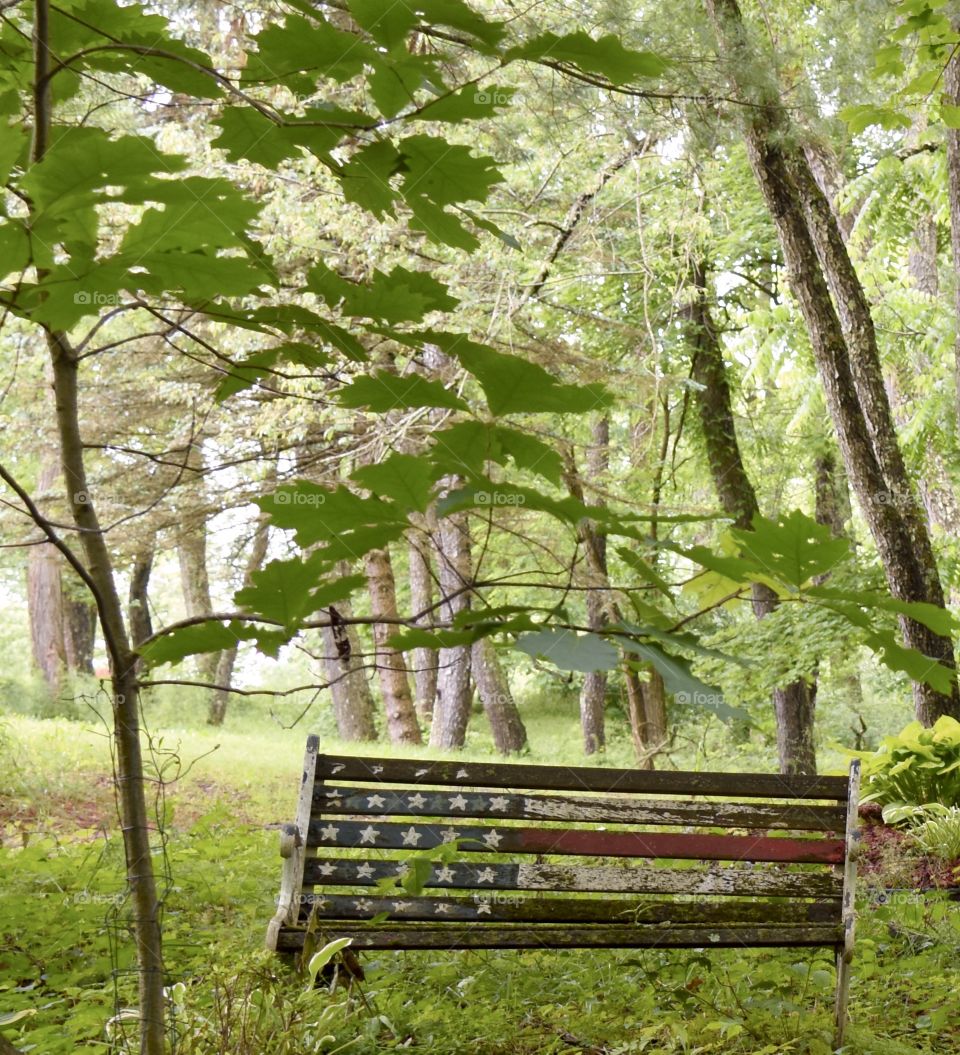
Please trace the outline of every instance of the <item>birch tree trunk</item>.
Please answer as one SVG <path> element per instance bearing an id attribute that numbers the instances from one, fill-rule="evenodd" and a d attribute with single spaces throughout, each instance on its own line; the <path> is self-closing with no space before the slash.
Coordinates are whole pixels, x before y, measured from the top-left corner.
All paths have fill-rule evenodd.
<path id="1" fill-rule="evenodd" d="M 388 734 L 392 743 L 420 744 L 422 738 L 411 694 L 403 655 L 388 645 L 387 640 L 399 630 L 395 622 L 398 614 L 394 573 L 388 550 L 370 550 L 365 557 L 365 567 L 369 588 L 372 616 L 376 621 L 373 626 L 376 651 L 376 665 L 386 718 Z"/>
<path id="2" fill-rule="evenodd" d="M 464 645 L 440 649 L 436 700 L 430 736 L 430 746 L 443 749 L 455 749 L 464 746 L 472 698 L 470 677 L 471 646 Z M 468 608 L 470 600 L 468 588 L 472 578 L 472 570 L 468 521 L 465 513 L 440 518 L 434 533 L 439 580 L 442 602 L 439 609 L 442 620 L 447 621 Z M 460 484 L 456 478 L 449 478 L 443 481 L 444 492 L 451 490 Z"/>
<path id="3" fill-rule="evenodd" d="M 893 427 L 869 308 L 832 212 L 814 178 L 771 78 L 757 89 L 757 60 L 750 47 L 736 0 L 704 0 L 729 65 L 733 86 L 750 105 L 743 108 L 747 151 L 754 173 L 776 226 L 791 279 L 807 328 L 847 471 L 878 550 L 892 595 L 903 601 L 919 601 L 944 608 L 943 590 L 926 526 L 905 469 Z M 905 644 L 950 669 L 956 669 L 952 641 L 907 617 L 898 618 Z M 960 700 L 955 677 L 950 692 L 944 694 L 923 682 L 913 682 L 916 717 L 927 726 L 943 713 L 960 717 Z"/>

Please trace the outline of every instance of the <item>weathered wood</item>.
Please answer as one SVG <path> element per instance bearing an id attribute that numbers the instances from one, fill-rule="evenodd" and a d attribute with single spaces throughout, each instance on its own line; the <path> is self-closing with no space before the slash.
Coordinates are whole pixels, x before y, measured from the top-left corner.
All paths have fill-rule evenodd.
<path id="1" fill-rule="evenodd" d="M 644 923 L 759 924 L 840 923 L 840 902 L 836 900 L 815 902 L 794 900 L 762 901 L 644 900 L 632 897 L 612 899 L 524 896 L 498 894 L 493 892 L 478 893 L 470 897 L 410 896 L 401 892 L 392 896 L 323 893 L 304 895 L 304 908 L 325 920 L 369 919 L 383 915 L 394 921 L 476 921 L 483 924 L 495 922 L 639 924 Z"/>
<path id="2" fill-rule="evenodd" d="M 861 764 L 859 759 L 855 759 L 850 763 L 849 784 L 849 794 L 846 827 L 846 853 L 843 878 L 842 913 L 842 941 L 838 943 L 836 951 L 837 967 L 837 985 L 835 1007 L 835 1047 L 842 1047 L 846 1025 L 850 970 L 854 950 L 856 873 L 860 839 L 858 809 Z"/>
<path id="3" fill-rule="evenodd" d="M 434 864 L 423 885 L 435 888 L 495 890 L 501 889 L 570 892 L 714 895 L 838 898 L 842 895 L 842 878 L 827 870 L 786 871 L 777 867 L 755 868 L 736 866 L 674 869 L 650 867 L 581 866 L 560 864 L 472 863 Z M 385 879 L 401 877 L 409 867 L 403 860 L 317 857 L 306 860 L 303 886 L 372 886 Z"/>
<path id="4" fill-rule="evenodd" d="M 374 820 L 350 821 L 330 818 L 310 823 L 308 846 L 422 850 L 457 841 L 460 850 L 466 852 L 520 853 L 552 855 L 805 863 L 842 863 L 844 856 L 844 840 L 817 838 L 806 839 L 633 831 L 603 831 L 562 828 L 531 828 L 458 825 L 456 818 L 436 823 L 406 824 Z M 451 803 L 463 796 L 452 796 Z"/>
<path id="5" fill-rule="evenodd" d="M 504 794 L 497 789 L 462 794 L 465 805 L 457 810 L 457 816 L 472 817 L 666 825 L 694 825 L 748 830 L 765 829 L 843 832 L 845 823 L 845 807 L 799 803 L 772 804 L 748 802 L 658 800 L 632 798 L 595 798 L 551 795 Z M 381 786 L 318 785 L 314 797 L 314 814 L 333 815 L 411 816 L 441 817 L 450 815 L 450 795 L 448 791 L 385 788 Z"/>
<path id="6" fill-rule="evenodd" d="M 321 758 L 317 773 L 334 780 L 403 784 L 550 790 L 713 795 L 741 798 L 846 800 L 848 783 L 845 777 L 741 773 L 673 772 L 591 767 L 558 767 L 537 765 L 400 759 L 328 755 Z"/>
<path id="7" fill-rule="evenodd" d="M 274 917 L 268 927 L 265 946 L 271 950 L 278 949 L 277 942 L 281 927 L 295 922 L 298 918 L 306 857 L 305 852 L 306 836 L 310 821 L 311 808 L 315 785 L 319 743 L 318 737 L 310 736 L 307 740 L 299 794 L 297 816 L 295 825 L 284 825 L 281 834 L 281 854 L 283 858 L 281 888 Z"/>
<path id="8" fill-rule="evenodd" d="M 688 927 L 671 923 L 666 925 L 574 926 L 525 925 L 510 927 L 469 924 L 438 927 L 423 925 L 365 927 L 336 924 L 320 931 L 324 937 L 351 938 L 354 949 L 463 948 L 584 948 L 588 947 L 629 948 L 658 947 L 689 948 L 830 946 L 837 942 L 841 929 L 838 925 L 816 924 L 779 925 L 767 927 L 757 925 L 704 927 L 697 925 Z M 304 930 L 287 929 L 281 932 L 279 948 L 293 950 L 303 946 Z"/>

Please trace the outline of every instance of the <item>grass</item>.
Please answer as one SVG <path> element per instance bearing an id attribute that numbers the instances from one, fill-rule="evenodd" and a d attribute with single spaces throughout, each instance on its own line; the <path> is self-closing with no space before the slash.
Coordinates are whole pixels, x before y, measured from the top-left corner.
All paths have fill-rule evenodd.
<path id="1" fill-rule="evenodd" d="M 368 954 L 365 984 L 350 990 L 308 989 L 288 964 L 260 950 L 280 879 L 275 824 L 292 814 L 305 732 L 240 712 L 223 731 L 192 727 L 172 712 L 154 733 L 152 758 L 166 782 L 167 853 L 158 859 L 166 892 L 166 952 L 177 1055 L 409 1051 L 474 1055 L 664 1052 L 820 1055 L 829 1051 L 834 972 L 829 955 L 781 950 L 508 952 Z M 115 825 L 108 740 L 97 723 L 10 716 L 0 719 L 0 1016 L 23 1016 L 1 1028 L 21 1049 L 46 1053 L 128 1051 L 135 1024 L 124 1012 L 136 994 L 126 904 L 121 887 L 122 851 Z M 960 906 L 936 896 L 897 895 L 884 903 L 863 900 L 851 999 L 852 1028 L 846 1054 L 960 1051 Z M 528 714 L 536 761 L 581 762 L 575 736 L 575 715 L 560 721 L 545 710 Z M 715 761 L 709 739 L 699 738 L 681 764 L 693 764 L 707 742 L 706 768 L 773 768 L 746 745 L 731 763 Z M 629 764 L 629 744 L 613 743 L 606 764 Z M 481 732 L 469 746 L 476 758 L 490 753 Z"/>

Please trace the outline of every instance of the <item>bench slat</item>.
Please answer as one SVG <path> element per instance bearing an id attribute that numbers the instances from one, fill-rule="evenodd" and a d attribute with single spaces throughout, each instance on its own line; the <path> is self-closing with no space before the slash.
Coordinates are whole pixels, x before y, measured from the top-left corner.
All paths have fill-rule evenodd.
<path id="1" fill-rule="evenodd" d="M 633 898 L 601 899 L 558 897 L 476 895 L 472 897 L 373 896 L 323 893 L 305 896 L 304 905 L 324 920 L 368 919 L 385 914 L 395 921 L 475 920 L 480 923 L 499 922 L 563 923 L 592 922 L 609 924 L 656 923 L 757 923 L 771 925 L 778 923 L 840 923 L 840 902 L 774 901 L 646 901 Z"/>
<path id="2" fill-rule="evenodd" d="M 839 898 L 842 892 L 842 878 L 824 870 L 788 872 L 777 868 L 756 869 L 732 866 L 707 870 L 642 867 L 619 867 L 505 863 L 485 864 L 455 864 L 434 864 L 424 883 L 426 887 L 457 889 L 499 890 L 506 889 L 569 892 L 672 894 Z M 407 870 L 407 864 L 395 860 L 317 857 L 306 860 L 304 886 L 372 886 L 385 879 L 396 878 Z"/>
<path id="3" fill-rule="evenodd" d="M 441 926 L 417 925 L 383 927 L 341 926 L 330 929 L 328 936 L 352 939 L 354 949 L 548 948 L 628 948 L 661 947 L 685 948 L 833 946 L 842 935 L 842 928 L 836 925 L 819 924 L 723 926 L 643 925 L 595 926 L 590 925 L 554 927 L 547 925 L 499 926 L 473 924 Z M 288 950 L 301 949 L 304 939 L 304 929 L 280 931 L 278 948 Z"/>
<path id="4" fill-rule="evenodd" d="M 453 826 L 456 820 L 438 823 L 403 824 L 391 822 L 326 820 L 310 822 L 307 846 L 390 849 L 420 851 L 458 840 L 459 850 L 466 852 L 547 854 L 589 856 L 834 864 L 843 862 L 845 843 L 842 839 L 809 838 L 805 839 L 634 831 L 610 831 L 482 826 Z"/>
<path id="5" fill-rule="evenodd" d="M 324 755 L 318 761 L 317 778 L 351 781 L 425 785 L 451 785 L 457 787 L 489 787 L 520 789 L 710 795 L 745 798 L 846 800 L 848 791 L 847 777 L 736 773 L 678 772 L 567 766 L 560 767 L 517 764 L 396 759 L 334 755 Z"/>
<path id="6" fill-rule="evenodd" d="M 457 810 L 459 816 L 513 819 L 712 826 L 730 828 L 824 831 L 843 832 L 845 823 L 844 807 L 808 804 L 765 804 L 737 802 L 692 802 L 661 800 L 634 800 L 547 795 L 503 794 L 495 789 L 487 792 L 475 791 L 459 796 L 466 804 Z M 449 816 L 450 792 L 388 789 L 383 787 L 332 786 L 317 783 L 313 802 L 315 813 L 327 815 L 414 816 Z"/>

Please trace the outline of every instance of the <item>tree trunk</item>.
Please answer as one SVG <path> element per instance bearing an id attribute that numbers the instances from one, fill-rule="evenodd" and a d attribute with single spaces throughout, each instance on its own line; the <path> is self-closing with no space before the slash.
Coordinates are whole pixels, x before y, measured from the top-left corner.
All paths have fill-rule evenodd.
<path id="1" fill-rule="evenodd" d="M 472 696 L 470 677 L 471 646 L 463 645 L 440 649 L 436 700 L 430 736 L 430 746 L 444 749 L 456 749 L 464 746 Z M 441 594 L 440 616 L 446 622 L 469 607 L 470 597 L 467 588 L 472 580 L 472 571 L 468 521 L 465 514 L 454 514 L 439 521 L 434 534 Z M 446 492 L 460 485 L 459 479 L 447 478 L 443 485 Z"/>
<path id="2" fill-rule="evenodd" d="M 754 78 L 745 75 L 756 68 L 736 0 L 704 0 L 728 58 L 735 87 L 751 105 L 744 112 L 748 156 L 776 227 L 806 325 L 847 471 L 876 544 L 892 595 L 900 600 L 924 602 L 944 608 L 943 591 L 926 527 L 907 477 L 893 427 L 870 312 L 835 219 L 796 140 L 774 84 L 766 83 L 757 95 Z M 951 669 L 955 669 L 952 641 L 907 617 L 898 618 L 905 644 Z M 918 720 L 929 725 L 942 714 L 960 715 L 960 698 L 955 679 L 950 694 L 944 694 L 924 683 L 914 681 L 914 702 Z"/>
<path id="3" fill-rule="evenodd" d="M 376 649 L 376 664 L 386 717 L 388 734 L 392 743 L 420 744 L 422 739 L 412 698 L 403 655 L 388 645 L 387 640 L 400 629 L 394 621 L 398 615 L 394 574 L 388 550 L 370 550 L 365 557 L 365 569 L 368 581 L 372 615 L 375 620 L 388 620 L 374 623 L 373 630 Z"/>
<path id="4" fill-rule="evenodd" d="M 86 558 L 86 581 L 97 601 L 98 614 L 111 665 L 113 727 L 116 746 L 117 791 L 138 960 L 140 1047 L 141 1055 L 164 1055 L 165 1044 L 164 976 L 160 914 L 152 856 L 139 728 L 139 685 L 136 672 L 138 658 L 131 648 L 111 560 L 86 477 L 78 410 L 77 389 L 78 360 L 65 335 L 48 331 L 47 336 L 52 360 L 64 481 L 74 520 Z M 46 21 L 43 1 L 36 6 L 38 27 Z M 46 40 L 46 28 L 37 34 L 40 40 Z"/>
<path id="5" fill-rule="evenodd" d="M 702 261 L 697 260 L 692 269 L 693 299 L 686 309 L 688 339 L 693 350 L 691 377 L 698 385 L 695 396 L 710 472 L 722 507 L 741 529 L 749 529 L 760 510 L 755 490 L 744 465 L 737 436 L 723 351 L 709 307 L 706 272 Z M 816 773 L 814 730 L 815 688 L 801 678 L 772 692 L 777 734 L 779 765 L 781 773 Z M 759 620 L 775 609 L 780 602 L 772 589 L 756 582 L 752 588 L 752 604 L 755 615 Z"/>
<path id="6" fill-rule="evenodd" d="M 322 629 L 325 671 L 330 687 L 334 715 L 339 738 L 348 742 L 376 741 L 377 737 L 374 699 L 361 662 L 355 658 L 359 655 L 359 640 L 353 627 L 343 622 Z M 348 617 L 350 610 L 342 602 L 337 610 L 342 617 Z"/>
<path id="7" fill-rule="evenodd" d="M 511 693 L 509 684 L 491 640 L 485 637 L 473 643 L 471 651 L 471 667 L 473 678 L 490 724 L 496 749 L 501 754 L 519 753 L 527 745 L 527 735 L 521 716 Z"/>
<path id="8" fill-rule="evenodd" d="M 61 578 L 64 587 L 63 600 L 64 644 L 66 661 L 68 670 L 78 673 L 92 675 L 94 671 L 93 663 L 96 629 L 96 608 L 90 601 L 75 595 L 76 591 L 83 588 L 72 582 L 70 578 Z"/>
<path id="9" fill-rule="evenodd" d="M 416 708 L 421 720 L 428 725 L 432 719 L 437 692 L 438 670 L 438 652 L 429 648 L 414 648 L 411 653 L 414 677 Z M 432 572 L 424 542 L 410 539 L 408 551 L 411 613 L 415 614 L 428 611 L 434 603 Z M 424 621 L 430 622 L 429 614 Z"/>
<path id="10" fill-rule="evenodd" d="M 947 183 L 951 229 L 951 243 L 954 277 L 954 303 L 955 325 L 954 351 L 955 385 L 955 404 L 958 427 L 960 427 L 960 128 L 946 127 Z M 953 48 L 944 76 L 945 102 L 956 107 L 960 107 L 960 50 Z M 960 30 L 960 20 L 953 20 L 954 31 Z"/>
<path id="11" fill-rule="evenodd" d="M 177 539 L 181 586 L 187 617 L 192 618 L 210 615 L 213 611 L 207 560 L 207 521 L 205 512 L 182 515 L 178 526 Z M 215 683 L 219 659 L 219 652 L 199 654 L 195 658 L 199 680 L 209 683 Z M 187 464 L 197 475 L 203 470 L 203 453 L 197 442 L 192 440 L 187 459 Z M 194 491 L 194 502 L 203 502 Z"/>
<path id="12" fill-rule="evenodd" d="M 128 599 L 128 622 L 130 629 L 131 642 L 136 647 L 152 635 L 153 629 L 149 605 L 148 589 L 154 561 L 154 540 L 152 537 L 148 544 L 136 556 L 131 570 Z"/>
<path id="13" fill-rule="evenodd" d="M 605 703 L 608 678 L 606 671 L 594 671 L 585 674 L 580 694 L 580 720 L 585 754 L 590 755 L 605 748 Z M 587 561 L 591 576 L 591 587 L 586 594 L 587 622 L 591 630 L 601 630 L 606 620 L 604 594 L 608 588 L 606 554 L 606 539 L 590 522 L 581 525 L 581 537 L 587 547 Z M 594 425 L 591 444 L 586 459 L 587 472 L 591 479 L 596 479 L 607 471 L 609 463 L 609 416 L 604 414 L 598 418 Z"/>
<path id="14" fill-rule="evenodd" d="M 61 555 L 51 543 L 44 542 L 29 547 L 27 567 L 27 597 L 33 662 L 43 679 L 51 700 L 56 700 L 62 691 L 66 662 Z M 59 466 L 54 459 L 42 465 L 37 485 L 38 505 L 45 507 L 44 498 L 50 490 L 58 474 Z"/>
<path id="15" fill-rule="evenodd" d="M 87 480 L 78 406 L 78 356 L 63 332 L 44 329 L 53 372 L 61 467 L 69 505 L 85 558 L 85 564 L 76 559 L 74 566 L 96 601 L 104 641 L 110 658 L 113 690 L 112 714 L 116 753 L 116 788 L 126 865 L 127 886 L 132 902 L 132 922 L 136 942 L 138 973 L 139 1055 L 164 1055 L 165 1041 L 164 977 L 160 917 L 151 846 L 139 728 L 139 686 L 136 674 L 137 658 L 130 647 L 113 565 Z M 49 144 L 52 116 L 49 0 L 35 0 L 33 34 L 33 101 L 34 123 L 30 158 L 35 164 L 43 160 Z M 52 542 L 57 534 L 44 522 L 40 525 Z M 33 518 L 40 524 L 38 509 Z"/>

